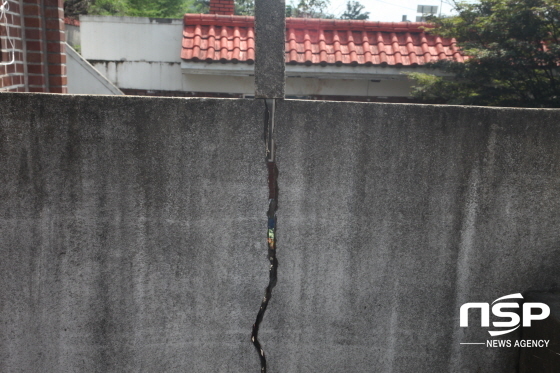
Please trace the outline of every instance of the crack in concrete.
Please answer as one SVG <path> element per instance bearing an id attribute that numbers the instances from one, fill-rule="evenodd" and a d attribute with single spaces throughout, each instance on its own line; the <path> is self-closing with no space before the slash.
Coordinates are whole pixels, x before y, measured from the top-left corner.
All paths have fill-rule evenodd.
<path id="1" fill-rule="evenodd" d="M 278 194 L 278 185 L 277 181 L 278 175 L 278 170 L 275 159 L 274 125 L 275 103 L 275 99 L 268 99 L 263 101 L 265 102 L 265 131 L 264 138 L 266 146 L 266 161 L 268 172 L 269 204 L 267 215 L 268 222 L 267 227 L 268 258 L 270 262 L 269 277 L 269 283 L 265 289 L 265 293 L 255 322 L 252 329 L 251 340 L 256 349 L 259 356 L 261 367 L 261 373 L 266 373 L 266 359 L 264 351 L 258 339 L 258 331 L 271 297 L 272 291 L 277 281 L 277 272 L 278 262 L 276 256 L 276 232 L 277 222 L 276 217 Z"/>

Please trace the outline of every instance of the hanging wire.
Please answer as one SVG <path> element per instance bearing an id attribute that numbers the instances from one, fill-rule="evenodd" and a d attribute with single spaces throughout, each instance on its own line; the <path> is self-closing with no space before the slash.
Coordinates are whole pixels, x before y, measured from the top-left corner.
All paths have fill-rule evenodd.
<path id="1" fill-rule="evenodd" d="M 269 201 L 269 208 L 267 212 L 267 235 L 268 257 L 270 263 L 269 272 L 269 282 L 266 288 L 257 317 L 252 329 L 251 340 L 259 355 L 261 366 L 261 373 L 266 373 L 266 359 L 264 351 L 258 339 L 259 326 L 262 321 L 272 294 L 272 290 L 276 284 L 277 280 L 277 272 L 278 262 L 276 258 L 276 216 L 278 192 L 278 182 L 277 184 L 278 171 L 275 160 L 274 127 L 274 120 L 275 104 L 274 100 L 265 100 L 265 118 L 264 137 L 266 148 L 266 161 L 268 173 Z"/>
<path id="2" fill-rule="evenodd" d="M 9 26 L 7 17 L 7 13 L 9 10 L 9 4 L 8 0 L 2 2 L 2 5 L 0 5 L 0 22 L 3 23 L 6 29 L 7 40 L 11 48 L 11 61 L 6 63 L 7 62 L 0 62 L 0 66 L 10 65 L 15 63 L 15 46 L 9 32 L 10 27 Z"/>

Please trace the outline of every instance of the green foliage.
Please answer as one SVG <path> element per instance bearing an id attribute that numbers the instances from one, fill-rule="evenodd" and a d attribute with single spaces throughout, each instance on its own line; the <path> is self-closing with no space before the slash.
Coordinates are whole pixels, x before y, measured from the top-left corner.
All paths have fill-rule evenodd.
<path id="1" fill-rule="evenodd" d="M 185 13 L 200 12 L 205 10 L 205 0 L 66 0 L 64 4 L 65 16 L 74 17 L 81 14 L 146 17 L 167 18 L 181 18 Z"/>
<path id="2" fill-rule="evenodd" d="M 307 18 L 318 18 L 331 19 L 335 18 L 363 20 L 369 19 L 369 12 L 363 12 L 364 6 L 357 1 L 348 0 L 347 7 L 347 11 L 338 17 L 327 12 L 327 9 L 330 4 L 330 0 L 300 0 L 296 3 L 292 0 L 292 3 L 286 5 L 286 17 Z M 235 0 L 235 15 L 254 15 L 254 0 Z"/>
<path id="3" fill-rule="evenodd" d="M 365 20 L 369 19 L 369 12 L 362 12 L 365 6 L 357 1 L 349 0 L 346 5 L 346 10 L 340 17 L 341 19 L 358 20 Z"/>
<path id="4" fill-rule="evenodd" d="M 210 0 L 66 0 L 64 4 L 65 16 L 75 17 L 80 14 L 105 15 L 168 18 L 180 18 L 186 13 L 208 13 Z M 293 1 L 286 6 L 286 17 L 312 18 L 336 18 L 333 14 L 326 13 L 331 0 L 300 0 L 296 5 Z M 357 1 L 348 1 L 347 11 L 339 17 L 343 19 L 369 19 L 369 12 L 362 12 L 365 7 Z M 254 15 L 254 0 L 235 0 L 235 15 Z"/>
<path id="5" fill-rule="evenodd" d="M 443 77 L 429 74 L 412 72 L 414 73 L 407 73 L 408 77 L 416 82 L 416 85 L 412 87 L 411 93 L 413 97 L 418 98 L 426 102 L 440 104 L 464 104 L 469 101 L 473 101 L 479 99 L 478 94 L 471 85 L 466 85 L 465 82 L 458 82 L 454 80 L 448 80 Z"/>
<path id="6" fill-rule="evenodd" d="M 86 14 L 101 15 L 109 15 L 122 16 L 129 15 L 130 9 L 129 5 L 127 0 L 95 0 L 89 4 Z"/>
<path id="7" fill-rule="evenodd" d="M 235 3 L 235 14 L 238 15 L 254 15 L 254 0 L 236 0 Z"/>
<path id="8" fill-rule="evenodd" d="M 185 0 L 127 0 L 129 8 L 128 15 L 132 16 L 145 17 L 172 18 L 181 18 L 186 12 L 189 7 L 193 3 Z"/>
<path id="9" fill-rule="evenodd" d="M 442 61 L 429 64 L 433 68 L 438 68 L 452 75 L 452 78 L 442 78 L 430 77 L 425 74 L 408 74 L 415 83 L 412 95 L 425 101 L 459 104 L 502 106 L 545 107 L 560 107 L 560 0 L 480 0 L 480 4 L 459 3 L 455 4 L 458 16 L 446 18 L 431 18 L 437 27 L 429 32 L 447 37 L 455 37 L 460 47 L 469 57 L 465 63 Z"/>
<path id="10" fill-rule="evenodd" d="M 193 0 L 193 5 L 191 8 L 192 11 L 188 11 L 188 13 L 208 13 L 209 11 L 210 4 L 210 0 Z"/>
<path id="11" fill-rule="evenodd" d="M 70 17 L 74 18 L 81 14 L 87 14 L 87 10 L 90 5 L 89 0 L 66 0 L 64 3 L 64 11 L 65 17 Z"/>
<path id="12" fill-rule="evenodd" d="M 296 5 L 292 0 L 292 3 L 286 6 L 286 17 L 307 18 L 334 18 L 334 15 L 325 12 L 330 4 L 330 0 L 301 0 Z"/>

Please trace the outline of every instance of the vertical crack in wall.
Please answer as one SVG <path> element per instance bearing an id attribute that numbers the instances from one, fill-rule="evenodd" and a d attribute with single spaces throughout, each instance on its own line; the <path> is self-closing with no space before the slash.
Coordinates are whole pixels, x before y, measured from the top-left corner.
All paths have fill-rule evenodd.
<path id="1" fill-rule="evenodd" d="M 259 355 L 261 367 L 261 373 L 266 373 L 266 357 L 258 338 L 259 327 L 271 297 L 272 291 L 277 281 L 277 272 L 278 262 L 276 258 L 276 233 L 277 221 L 276 216 L 278 196 L 278 183 L 277 185 L 278 169 L 275 160 L 275 144 L 274 139 L 275 99 L 265 99 L 265 128 L 264 137 L 266 148 L 266 161 L 268 172 L 269 206 L 267 214 L 267 234 L 268 258 L 270 262 L 269 275 L 269 282 L 265 290 L 264 296 L 252 330 L 251 340 Z"/>

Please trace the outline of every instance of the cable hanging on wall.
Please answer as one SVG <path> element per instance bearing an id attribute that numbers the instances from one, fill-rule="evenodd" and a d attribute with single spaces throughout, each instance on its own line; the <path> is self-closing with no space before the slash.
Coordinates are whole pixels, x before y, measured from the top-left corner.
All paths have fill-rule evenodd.
<path id="1" fill-rule="evenodd" d="M 11 49 L 10 51 L 11 57 L 10 62 L 0 62 L 0 66 L 10 65 L 15 63 L 15 46 L 13 41 L 10 35 L 8 21 L 7 17 L 7 13 L 9 10 L 9 4 L 8 0 L 2 2 L 2 5 L 0 5 L 0 23 L 4 24 L 6 32 L 7 41 Z"/>
<path id="2" fill-rule="evenodd" d="M 278 174 L 278 169 L 276 165 L 275 156 L 274 126 L 275 118 L 275 99 L 268 99 L 263 101 L 265 102 L 265 129 L 264 137 L 266 148 L 266 161 L 268 173 L 269 203 L 269 208 L 267 212 L 267 235 L 268 257 L 270 263 L 269 270 L 269 282 L 266 288 L 257 317 L 252 329 L 251 340 L 259 355 L 261 366 L 261 373 L 266 373 L 266 359 L 264 351 L 258 339 L 259 326 L 262 321 L 272 294 L 272 290 L 275 286 L 277 281 L 277 273 L 278 261 L 276 257 L 276 216 L 278 196 L 278 184 L 277 180 Z"/>

